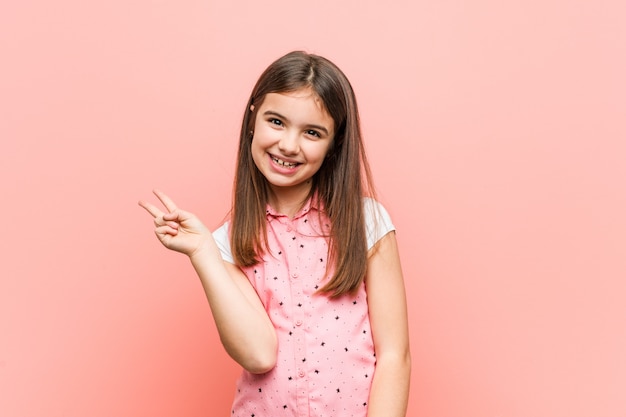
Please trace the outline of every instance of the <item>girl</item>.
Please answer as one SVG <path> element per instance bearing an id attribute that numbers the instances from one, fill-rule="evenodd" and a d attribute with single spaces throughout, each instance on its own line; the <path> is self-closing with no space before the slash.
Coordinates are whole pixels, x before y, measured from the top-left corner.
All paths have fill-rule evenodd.
<path id="1" fill-rule="evenodd" d="M 144 201 L 138 203 L 153 215 L 156 235 L 165 247 L 188 255 L 202 283 L 223 345 L 230 356 L 242 366 L 231 415 L 238 417 L 316 416 L 405 417 L 409 390 L 410 358 L 405 293 L 394 229 L 386 210 L 373 199 L 372 182 L 361 138 L 358 111 L 352 87 L 343 73 L 326 58 L 294 51 L 271 63 L 257 82 L 246 106 L 241 130 L 231 219 L 212 234 L 193 214 L 181 210 L 162 192 L 154 191 L 166 211 Z"/>

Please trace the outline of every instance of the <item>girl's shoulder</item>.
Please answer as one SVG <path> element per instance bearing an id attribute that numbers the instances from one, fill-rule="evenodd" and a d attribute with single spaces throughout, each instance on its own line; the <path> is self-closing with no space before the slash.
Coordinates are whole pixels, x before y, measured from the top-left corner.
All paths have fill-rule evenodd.
<path id="1" fill-rule="evenodd" d="M 368 251 L 372 248 L 380 239 L 390 232 L 396 230 L 394 225 L 388 212 L 382 204 L 376 200 L 370 197 L 363 197 L 363 204 L 364 216 Z M 231 250 L 229 228 L 229 221 L 226 221 L 217 229 L 213 233 L 213 237 L 219 249 L 223 259 L 230 263 L 235 263 Z"/>

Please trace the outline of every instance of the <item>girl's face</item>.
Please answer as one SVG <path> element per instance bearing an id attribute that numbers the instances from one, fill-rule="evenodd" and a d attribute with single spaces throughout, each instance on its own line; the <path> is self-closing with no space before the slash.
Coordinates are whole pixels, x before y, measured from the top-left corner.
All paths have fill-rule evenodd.
<path id="1" fill-rule="evenodd" d="M 320 99 L 309 89 L 301 89 L 293 92 L 281 93 L 268 93 L 257 111 L 251 148 L 252 157 L 257 167 L 268 181 L 275 197 L 280 198 L 281 195 L 289 195 L 303 200 L 311 189 L 311 179 L 321 166 L 334 138 L 334 121 L 324 108 Z"/>

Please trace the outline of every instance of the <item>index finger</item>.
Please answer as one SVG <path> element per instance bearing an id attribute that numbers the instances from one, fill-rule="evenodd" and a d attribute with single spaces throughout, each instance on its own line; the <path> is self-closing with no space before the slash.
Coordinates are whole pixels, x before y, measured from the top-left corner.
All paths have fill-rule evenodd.
<path id="1" fill-rule="evenodd" d="M 177 209 L 177 207 L 175 203 L 165 194 L 156 188 L 153 192 L 165 207 L 170 213 Z"/>
<path id="2" fill-rule="evenodd" d="M 162 216 L 164 214 L 158 208 L 151 204 L 144 201 L 139 201 L 138 204 L 152 215 L 154 218 Z"/>

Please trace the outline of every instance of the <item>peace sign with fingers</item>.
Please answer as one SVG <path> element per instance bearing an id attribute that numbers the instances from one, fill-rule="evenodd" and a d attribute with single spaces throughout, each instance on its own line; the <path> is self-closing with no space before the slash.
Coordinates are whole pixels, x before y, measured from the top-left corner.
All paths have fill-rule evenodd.
<path id="1" fill-rule="evenodd" d="M 167 210 L 165 212 L 150 203 L 143 201 L 139 201 L 139 205 L 154 217 L 155 233 L 163 245 L 169 249 L 185 254 L 191 257 L 205 247 L 211 242 L 212 236 L 210 232 L 198 218 L 191 213 L 179 209 L 173 201 L 165 194 L 158 190 L 154 190 L 153 192 Z"/>

